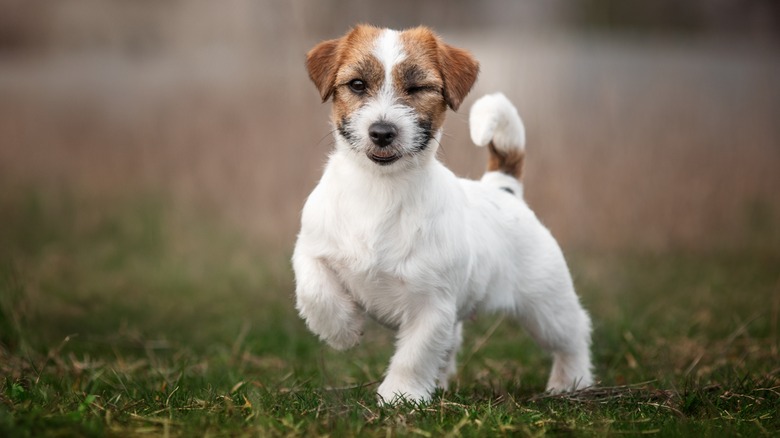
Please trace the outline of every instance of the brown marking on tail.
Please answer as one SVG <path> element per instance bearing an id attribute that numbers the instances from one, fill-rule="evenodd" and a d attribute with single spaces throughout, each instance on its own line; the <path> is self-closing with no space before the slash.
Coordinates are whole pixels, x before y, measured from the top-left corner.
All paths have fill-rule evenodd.
<path id="1" fill-rule="evenodd" d="M 488 144 L 489 153 L 490 152 L 487 165 L 487 171 L 499 171 L 512 176 L 519 180 L 521 179 L 522 175 L 524 156 L 525 154 L 523 149 L 514 149 L 509 152 L 498 151 L 495 147 L 492 141 Z"/>

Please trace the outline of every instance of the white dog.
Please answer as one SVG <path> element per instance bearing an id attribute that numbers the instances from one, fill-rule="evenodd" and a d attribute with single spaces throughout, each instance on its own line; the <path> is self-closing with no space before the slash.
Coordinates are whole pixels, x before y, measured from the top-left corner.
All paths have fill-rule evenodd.
<path id="1" fill-rule="evenodd" d="M 525 138 L 523 125 L 513 105 L 501 94 L 487 95 L 473 105 L 470 120 L 472 141 L 490 149 L 488 170 L 479 182 L 458 178 L 435 158 L 447 106 L 456 111 L 476 79 L 480 67 L 468 52 L 443 43 L 432 31 L 422 27 L 401 32 L 360 25 L 341 38 L 322 42 L 307 54 L 307 69 L 323 100 L 333 99 L 332 121 L 335 126 L 335 146 L 320 182 L 307 199 L 293 259 L 296 282 L 297 308 L 310 330 L 337 350 L 350 348 L 360 341 L 365 313 L 397 332 L 397 349 L 377 393 L 384 403 L 393 403 L 400 397 L 418 401 L 428 400 L 437 385 L 445 389 L 456 368 L 456 356 L 462 341 L 462 321 L 476 309 L 505 311 L 517 318 L 539 344 L 552 353 L 554 362 L 547 390 L 557 392 L 591 386 L 590 319 L 581 306 L 559 245 L 522 199 L 521 176 Z"/>

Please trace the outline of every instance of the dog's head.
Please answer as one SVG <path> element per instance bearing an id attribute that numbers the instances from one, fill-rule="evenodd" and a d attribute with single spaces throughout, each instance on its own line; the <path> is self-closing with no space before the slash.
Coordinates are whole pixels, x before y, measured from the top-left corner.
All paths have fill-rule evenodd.
<path id="1" fill-rule="evenodd" d="M 333 99 L 332 121 L 336 127 L 337 145 L 357 152 L 358 158 L 369 163 L 392 168 L 396 162 L 417 163 L 420 157 L 434 155 L 447 107 L 457 110 L 474 83 L 480 66 L 468 52 L 445 44 L 429 29 L 422 27 L 399 32 L 360 24 L 341 38 L 322 42 L 313 48 L 307 55 L 307 69 L 323 100 Z"/>

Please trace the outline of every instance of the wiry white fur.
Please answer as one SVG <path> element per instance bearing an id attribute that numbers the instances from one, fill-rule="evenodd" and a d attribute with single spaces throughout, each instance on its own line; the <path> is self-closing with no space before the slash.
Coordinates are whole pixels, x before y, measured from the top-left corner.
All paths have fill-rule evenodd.
<path id="1" fill-rule="evenodd" d="M 365 313 L 389 327 L 397 329 L 397 348 L 378 393 L 382 401 L 390 403 L 402 396 L 415 400 L 427 400 L 437 385 L 444 387 L 456 370 L 455 359 L 461 343 L 462 320 L 476 309 L 505 311 L 518 318 L 539 344 L 553 353 L 554 363 L 547 390 L 562 391 L 592 385 L 589 354 L 590 320 L 578 301 L 561 249 L 521 198 L 497 189 L 497 185 L 520 184 L 511 176 L 486 174 L 483 182 L 459 179 L 435 158 L 436 140 L 427 149 L 387 166 L 376 165 L 337 136 L 337 146 L 319 183 L 304 205 L 301 229 L 292 260 L 296 278 L 296 306 L 310 329 L 336 349 L 346 349 L 359 343 Z M 354 120 L 360 130 L 378 118 L 394 113 L 401 124 L 414 113 L 394 112 L 392 99 L 382 102 L 381 96 L 370 110 L 360 110 Z M 492 132 L 494 142 L 499 138 L 517 136 L 516 125 L 496 122 Z M 500 104 L 482 113 L 487 120 L 504 118 Z"/>
<path id="2" fill-rule="evenodd" d="M 474 103 L 471 109 L 469 122 L 472 141 L 478 146 L 485 146 L 492 141 L 495 147 L 500 151 L 508 151 L 515 148 L 524 149 L 525 145 L 525 130 L 521 119 L 516 109 L 503 93 L 495 93 L 483 96 Z"/>

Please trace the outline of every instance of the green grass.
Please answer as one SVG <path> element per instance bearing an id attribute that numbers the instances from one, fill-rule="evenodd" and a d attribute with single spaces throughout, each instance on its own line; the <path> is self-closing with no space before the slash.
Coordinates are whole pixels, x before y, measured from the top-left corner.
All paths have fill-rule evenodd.
<path id="1" fill-rule="evenodd" d="M 275 253 L 228 230 L 217 218 L 198 216 L 154 197 L 93 201 L 31 192 L 0 195 L 0 436 L 229 435 L 505 436 L 639 434 L 714 436 L 772 436 L 780 432 L 780 356 L 778 352 L 778 316 L 780 304 L 780 252 L 769 249 L 696 254 L 616 254 L 576 253 L 569 256 L 579 291 L 595 322 L 594 353 L 600 388 L 555 398 L 542 394 L 550 362 L 513 322 L 485 314 L 467 326 L 458 379 L 449 393 L 439 393 L 429 405 L 377 406 L 374 393 L 392 351 L 392 333 L 371 325 L 361 346 L 342 354 L 322 346 L 297 317 L 293 308 L 293 282 L 286 255 Z"/>

